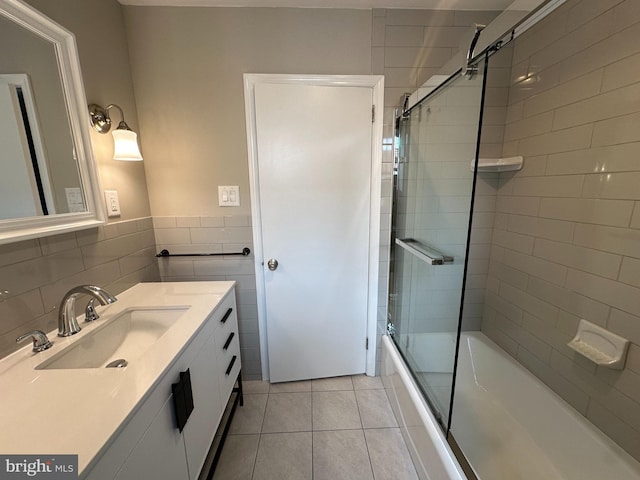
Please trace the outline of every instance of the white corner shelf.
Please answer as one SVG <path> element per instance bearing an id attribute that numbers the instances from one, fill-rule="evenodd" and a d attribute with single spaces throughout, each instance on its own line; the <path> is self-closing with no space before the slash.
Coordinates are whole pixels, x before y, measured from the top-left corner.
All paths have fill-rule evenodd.
<path id="1" fill-rule="evenodd" d="M 478 158 L 478 172 L 500 172 L 521 170 L 523 165 L 523 156 L 515 156 L 512 157 L 492 159 Z M 471 171 L 474 171 L 475 165 L 475 159 L 471 159 L 470 166 Z"/>
<path id="2" fill-rule="evenodd" d="M 599 326 L 585 320 L 581 318 L 578 328 L 577 334 L 567 345 L 577 352 L 598 365 L 613 369 L 623 369 L 625 364 L 629 344 L 628 340 L 613 333 Z"/>

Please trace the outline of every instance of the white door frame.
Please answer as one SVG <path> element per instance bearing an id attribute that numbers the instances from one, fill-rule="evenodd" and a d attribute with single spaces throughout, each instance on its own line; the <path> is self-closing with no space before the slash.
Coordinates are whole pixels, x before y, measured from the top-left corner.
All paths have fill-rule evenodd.
<path id="1" fill-rule="evenodd" d="M 380 234 L 380 208 L 382 152 L 384 93 L 384 77 L 380 75 L 300 75 L 278 74 L 244 74 L 244 89 L 251 202 L 253 239 L 255 263 L 257 303 L 263 381 L 269 379 L 266 313 L 265 282 L 263 262 L 262 236 L 258 168 L 256 118 L 255 111 L 255 84 L 287 84 L 317 86 L 356 87 L 367 87 L 371 89 L 374 107 L 376 112 L 372 126 L 372 148 L 370 188 L 368 297 L 367 318 L 368 349 L 366 355 L 366 375 L 375 375 L 375 367 L 377 344 L 377 323 Z"/>

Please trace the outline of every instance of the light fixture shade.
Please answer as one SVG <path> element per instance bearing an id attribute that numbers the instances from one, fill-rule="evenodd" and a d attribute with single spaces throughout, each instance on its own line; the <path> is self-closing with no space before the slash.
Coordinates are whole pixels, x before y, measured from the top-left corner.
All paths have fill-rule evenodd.
<path id="1" fill-rule="evenodd" d="M 117 129 L 112 132 L 114 139 L 114 160 L 131 161 L 142 161 L 143 159 L 138 146 L 137 138 L 137 134 L 131 130 Z"/>

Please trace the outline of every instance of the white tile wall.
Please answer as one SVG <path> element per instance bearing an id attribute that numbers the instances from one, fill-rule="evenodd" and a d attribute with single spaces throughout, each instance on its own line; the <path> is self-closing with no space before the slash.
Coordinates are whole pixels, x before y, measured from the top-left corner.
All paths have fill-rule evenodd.
<path id="1" fill-rule="evenodd" d="M 571 0 L 515 41 L 506 119 L 504 154 L 525 156 L 525 167 L 521 172 L 500 174 L 482 330 L 636 458 L 640 460 L 640 363 L 638 357 L 640 334 L 640 219 L 638 204 L 640 187 L 640 73 L 640 42 L 640 8 L 635 0 Z M 596 323 L 633 341 L 626 369 L 617 373 L 599 367 L 565 347 L 574 334 L 580 317 Z"/>

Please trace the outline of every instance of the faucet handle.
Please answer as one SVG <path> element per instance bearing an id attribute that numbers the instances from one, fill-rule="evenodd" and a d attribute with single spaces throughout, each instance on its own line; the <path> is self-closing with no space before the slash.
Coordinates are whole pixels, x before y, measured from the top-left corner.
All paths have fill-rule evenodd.
<path id="1" fill-rule="evenodd" d="M 85 309 L 85 322 L 91 322 L 96 320 L 100 318 L 99 314 L 96 312 L 95 307 L 96 298 L 91 298 Z"/>
<path id="2" fill-rule="evenodd" d="M 31 338 L 33 342 L 33 347 L 32 351 L 36 353 L 46 350 L 52 347 L 53 342 L 49 341 L 48 337 L 43 331 L 39 330 L 35 330 L 22 335 L 16 339 L 16 343 L 20 343 L 28 338 Z"/>

